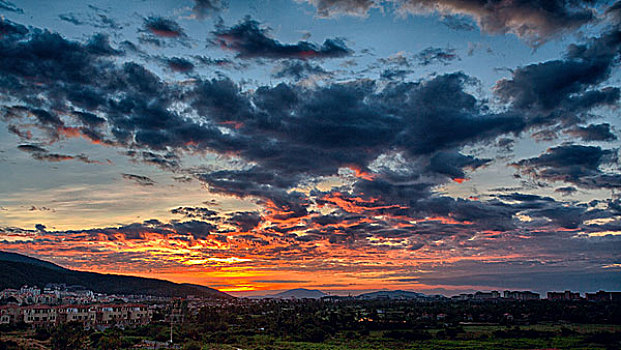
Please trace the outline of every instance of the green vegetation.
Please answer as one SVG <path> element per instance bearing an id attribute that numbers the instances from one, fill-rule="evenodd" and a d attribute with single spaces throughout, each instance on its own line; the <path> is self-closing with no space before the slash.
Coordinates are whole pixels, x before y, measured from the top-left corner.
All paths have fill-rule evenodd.
<path id="1" fill-rule="evenodd" d="M 521 349 L 618 349 L 621 344 L 621 327 L 615 327 L 611 329 L 609 325 L 588 325 L 573 324 L 569 325 L 546 325 L 546 331 L 535 331 L 533 327 L 497 326 L 478 326 L 474 329 L 459 329 L 452 333 L 449 328 L 414 331 L 403 330 L 395 331 L 375 331 L 365 335 L 358 332 L 339 332 L 320 342 L 299 341 L 266 335 L 255 335 L 251 336 L 237 335 L 227 338 L 225 342 L 206 342 L 186 339 L 178 341 L 182 349 L 193 350 L 207 349 L 214 350 L 280 350 L 295 349 L 318 350 L 335 350 L 358 349 L 364 350 L 397 349 Z M 132 330 L 107 330 L 103 332 L 91 332 L 89 337 L 75 329 L 61 329 L 47 343 L 50 349 L 91 349 L 114 350 L 129 349 L 146 339 L 154 337 L 132 336 Z M 0 343 L 0 350 L 9 349 L 24 349 L 14 344 L 25 343 L 21 341 L 2 339 Z M 161 326 L 152 326 L 143 328 L 143 331 L 159 333 Z M 567 329 L 587 329 L 585 333 L 572 330 L 570 334 L 565 333 Z M 33 333 L 21 331 L 23 338 L 33 337 Z M 182 332 L 178 327 L 174 332 L 178 337 Z M 592 331 L 597 329 L 607 329 L 607 331 Z"/>
<path id="2" fill-rule="evenodd" d="M 147 326 L 122 329 L 111 328 L 104 331 L 84 330 L 71 324 L 48 330 L 15 326 L 12 330 L 4 328 L 0 334 L 0 349 L 29 349 L 18 344 L 33 344 L 37 350 L 78 348 L 90 350 L 114 350 L 129 349 L 158 342 L 161 346 L 169 340 L 171 327 L 167 315 L 181 315 L 173 324 L 173 340 L 181 349 L 198 350 L 202 349 L 219 350 L 271 350 L 304 349 L 312 350 L 381 349 L 598 349 L 621 349 L 621 304 L 596 302 L 507 301 L 467 302 L 446 301 L 325 299 L 321 300 L 256 300 L 214 300 L 202 303 L 178 300 L 154 314 L 154 322 Z"/>

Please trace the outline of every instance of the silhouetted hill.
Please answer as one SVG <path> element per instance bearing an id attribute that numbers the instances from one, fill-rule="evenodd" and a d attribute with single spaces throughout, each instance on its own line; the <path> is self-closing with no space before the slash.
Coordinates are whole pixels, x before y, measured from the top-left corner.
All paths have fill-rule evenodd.
<path id="1" fill-rule="evenodd" d="M 356 298 L 361 299 L 413 299 L 428 298 L 425 294 L 400 290 L 396 290 L 392 291 L 381 291 L 366 293 L 357 296 Z"/>
<path id="2" fill-rule="evenodd" d="M 288 299 L 306 299 L 304 298 L 313 299 L 318 299 L 328 295 L 318 290 L 313 290 L 301 288 L 297 289 L 293 289 L 275 294 L 260 296 L 251 297 L 254 298 L 265 298 Z"/>
<path id="3" fill-rule="evenodd" d="M 39 266 L 57 270 L 63 270 L 63 268 L 55 264 L 45 261 L 15 253 L 5 252 L 0 251 L 0 261 L 17 262 L 26 263 Z"/>
<path id="4" fill-rule="evenodd" d="M 129 294 L 174 297 L 185 297 L 189 295 L 222 298 L 234 298 L 229 295 L 212 288 L 190 284 L 179 284 L 163 280 L 130 276 L 77 271 L 64 268 L 48 262 L 13 253 L 0 252 L 0 290 L 7 288 L 18 288 L 24 285 L 44 287 L 47 283 L 63 283 L 67 285 L 79 285 L 96 292 L 110 294 Z"/>

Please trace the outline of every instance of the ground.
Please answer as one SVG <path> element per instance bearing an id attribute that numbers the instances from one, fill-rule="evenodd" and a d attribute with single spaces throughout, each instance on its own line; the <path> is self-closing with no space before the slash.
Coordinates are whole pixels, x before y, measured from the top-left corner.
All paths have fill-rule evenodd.
<path id="1" fill-rule="evenodd" d="M 242 337 L 230 344 L 210 344 L 191 342 L 180 344 L 183 349 L 228 350 L 286 350 L 290 349 L 313 350 L 342 350 L 357 349 L 364 350 L 397 349 L 401 350 L 462 349 L 484 350 L 493 349 L 571 349 L 597 350 L 619 349 L 621 338 L 621 325 L 591 324 L 571 324 L 545 323 L 528 326 L 504 326 L 492 324 L 463 325 L 458 333 L 452 335 L 450 339 L 440 339 L 447 330 L 435 329 L 426 330 L 422 333 L 403 330 L 390 334 L 385 331 L 374 331 L 362 335 L 357 332 L 340 332 L 322 342 L 295 342 L 264 335 Z M 0 349 L 51 350 L 50 342 L 33 339 L 35 333 L 31 330 L 16 331 L 0 333 Z M 412 340 L 394 339 L 395 335 L 422 334 L 430 338 L 423 340 Z M 134 337 L 127 337 L 137 344 L 141 339 Z M 123 349 L 133 348 L 129 346 Z"/>

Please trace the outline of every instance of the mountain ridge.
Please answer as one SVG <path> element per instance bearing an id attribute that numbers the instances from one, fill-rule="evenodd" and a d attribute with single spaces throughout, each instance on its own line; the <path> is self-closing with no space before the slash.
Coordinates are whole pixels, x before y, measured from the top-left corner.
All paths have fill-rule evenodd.
<path id="1" fill-rule="evenodd" d="M 365 293 L 356 296 L 357 299 L 414 299 L 427 298 L 428 296 L 424 294 L 416 292 L 400 290 L 380 290 L 380 291 Z"/>
<path id="2" fill-rule="evenodd" d="M 186 297 L 190 295 L 219 298 L 234 298 L 233 296 L 209 287 L 192 284 L 180 284 L 160 279 L 112 274 L 106 274 L 68 269 L 46 261 L 19 254 L 0 251 L 0 290 L 8 288 L 19 288 L 24 285 L 35 285 L 42 287 L 49 283 L 64 283 L 68 285 L 79 285 L 98 293 L 113 294 L 121 294 L 148 295 L 164 297 Z"/>
<path id="3" fill-rule="evenodd" d="M 304 298 L 313 299 L 318 299 L 328 295 L 328 294 L 316 289 L 296 288 L 274 294 L 270 294 L 261 296 L 254 296 L 250 298 L 257 299 L 266 299 L 270 298 L 277 299 L 306 299 Z"/>

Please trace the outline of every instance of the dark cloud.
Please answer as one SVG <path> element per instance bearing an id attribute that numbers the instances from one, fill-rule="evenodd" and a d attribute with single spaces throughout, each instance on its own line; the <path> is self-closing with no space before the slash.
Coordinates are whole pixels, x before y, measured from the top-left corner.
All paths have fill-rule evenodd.
<path id="1" fill-rule="evenodd" d="M 379 58 L 376 64 L 371 65 L 369 68 L 373 69 L 376 68 L 383 68 L 380 74 L 380 78 L 386 80 L 397 80 L 406 78 L 410 74 L 414 72 L 413 68 L 414 64 L 406 55 L 400 53 L 398 54 L 384 58 Z"/>
<path id="2" fill-rule="evenodd" d="M 573 128 L 566 131 L 566 133 L 575 137 L 579 137 L 584 141 L 612 141 L 617 140 L 617 136 L 612 132 L 610 124 L 606 123 L 600 124 L 591 124 L 585 127 L 581 126 L 577 126 Z"/>
<path id="3" fill-rule="evenodd" d="M 132 174 L 123 173 L 122 176 L 125 179 L 133 181 L 142 186 L 152 186 L 156 183 L 151 178 L 144 176 Z"/>
<path id="4" fill-rule="evenodd" d="M 256 212 L 235 212 L 230 215 L 226 222 L 227 223 L 237 227 L 243 232 L 247 232 L 252 230 L 256 228 L 262 220 L 260 213 Z"/>
<path id="5" fill-rule="evenodd" d="M 292 78 L 296 80 L 300 80 L 310 76 L 328 76 L 331 74 L 324 70 L 321 66 L 312 64 L 306 61 L 301 61 L 288 60 L 280 63 L 275 69 L 272 75 L 275 78 Z"/>
<path id="6" fill-rule="evenodd" d="M 17 147 L 19 150 L 31 153 L 45 153 L 48 151 L 44 148 L 36 145 L 23 144 L 25 145 L 20 145 Z"/>
<path id="7" fill-rule="evenodd" d="M 405 79 L 407 75 L 411 74 L 412 72 L 411 70 L 399 69 L 385 69 L 380 73 L 380 77 L 381 79 L 390 80 L 394 80 Z"/>
<path id="8" fill-rule="evenodd" d="M 85 25 L 89 25 L 96 28 L 104 29 L 119 30 L 124 27 L 118 23 L 112 18 L 107 15 L 102 13 L 90 14 L 85 14 L 67 13 L 65 14 L 61 14 L 58 16 L 60 20 L 70 23 L 77 26 Z"/>
<path id="9" fill-rule="evenodd" d="M 111 240 L 141 240 L 146 239 L 145 234 L 150 233 L 159 234 L 171 238 L 175 236 L 184 235 L 190 236 L 196 239 L 204 239 L 217 229 L 217 227 L 207 222 L 192 220 L 182 222 L 174 220 L 167 223 L 163 223 L 158 220 L 153 219 L 138 223 L 133 223 L 128 225 L 116 227 L 111 227 L 78 231 L 66 231 L 67 234 L 78 233 L 82 233 L 95 236 L 98 235 L 105 235 Z"/>
<path id="10" fill-rule="evenodd" d="M 55 212 L 55 210 L 47 207 L 41 206 L 43 207 L 37 207 L 33 205 L 27 210 L 32 211 L 50 211 Z"/>
<path id="11" fill-rule="evenodd" d="M 559 193 L 564 196 L 569 196 L 574 194 L 578 191 L 577 190 L 575 187 L 569 186 L 565 186 L 567 187 L 560 187 L 555 189 L 555 193 Z"/>
<path id="12" fill-rule="evenodd" d="M 32 157 L 37 160 L 41 161 L 58 162 L 75 159 L 75 157 L 70 155 L 61 154 L 49 153 L 37 153 L 32 153 Z M 84 161 L 88 161 L 87 157 Z"/>
<path id="13" fill-rule="evenodd" d="M 24 36 L 28 33 L 28 29 L 24 26 L 13 22 L 4 18 L 0 18 L 0 39 L 4 39 L 4 37 L 8 37 L 9 40 L 17 38 L 20 38 Z"/>
<path id="14" fill-rule="evenodd" d="M 217 212 L 204 207 L 178 207 L 170 210 L 170 213 L 175 214 L 182 215 L 187 218 L 199 218 L 203 220 L 207 220 L 212 219 L 217 216 Z"/>
<path id="15" fill-rule="evenodd" d="M 567 168 L 576 166 L 582 169 L 582 172 L 586 173 L 597 170 L 602 163 L 606 163 L 616 161 L 616 151 L 612 150 L 604 150 L 597 146 L 569 145 L 564 146 L 559 146 L 548 149 L 547 152 L 537 157 L 523 160 L 513 164 L 520 167 L 540 167 L 563 168 Z"/>
<path id="16" fill-rule="evenodd" d="M 542 197 L 538 195 L 526 194 L 514 192 L 515 193 L 504 195 L 498 195 L 498 198 L 500 198 L 504 200 L 524 202 L 537 202 L 541 201 L 548 202 L 552 202 L 555 200 L 549 197 Z"/>
<path id="17" fill-rule="evenodd" d="M 442 64 L 446 65 L 455 60 L 459 59 L 454 49 L 448 48 L 445 49 L 433 47 L 429 47 L 419 52 L 412 58 L 417 61 L 420 65 L 425 66 L 432 64 Z"/>
<path id="18" fill-rule="evenodd" d="M 195 69 L 194 68 L 194 64 L 190 61 L 186 59 L 177 57 L 173 57 L 165 60 L 166 63 L 169 68 L 174 71 L 183 73 L 190 72 Z"/>
<path id="19" fill-rule="evenodd" d="M 529 216 L 534 217 L 546 217 L 554 223 L 563 228 L 572 229 L 576 229 L 587 219 L 585 211 L 585 208 L 575 207 L 557 207 L 555 208 L 551 208 L 534 211 L 529 212 Z"/>
<path id="20" fill-rule="evenodd" d="M 174 230 L 175 231 L 180 234 L 186 234 L 191 236 L 196 239 L 203 239 L 210 235 L 213 232 L 217 230 L 216 226 L 212 224 L 200 221 L 192 220 L 193 221 L 177 222 L 172 222 L 171 225 Z"/>
<path id="21" fill-rule="evenodd" d="M 98 58 L 113 56 L 119 52 L 110 47 L 107 37 L 100 35 L 94 36 L 91 40 L 84 44 L 67 41 L 59 35 L 44 31 L 34 31 L 28 41 L 16 41 L 6 36 L 0 43 L 0 69 L 5 75 L 0 81 L 0 90 L 15 96 L 20 96 L 35 105 L 41 105 L 41 100 L 31 98 L 42 90 L 47 94 L 49 103 L 59 102 L 58 106 L 66 104 L 60 100 L 71 100 L 74 106 L 91 109 L 103 102 L 92 79 L 102 73 L 105 66 Z M 63 130 L 64 124 L 59 117 L 39 108 L 13 107 L 11 113 L 26 115 L 33 115 L 50 134 L 57 134 Z M 28 77 L 35 77 L 33 81 L 28 81 Z"/>
<path id="22" fill-rule="evenodd" d="M 96 163 L 100 163 L 92 160 L 83 154 L 73 155 L 51 153 L 45 148 L 35 145 L 24 144 L 26 145 L 19 145 L 17 148 L 22 151 L 30 153 L 33 158 L 40 161 L 58 162 L 70 160 L 75 160 L 83 162 L 89 164 Z"/>
<path id="23" fill-rule="evenodd" d="M 606 15 L 612 19 L 614 23 L 621 23 L 621 1 L 617 1 L 608 8 L 606 9 L 605 14 Z"/>
<path id="24" fill-rule="evenodd" d="M 594 20 L 596 15 L 590 7 L 593 1 L 538 0 L 520 1 L 503 0 L 497 1 L 462 0 L 442 0 L 438 1 L 426 0 L 403 0 L 399 2 L 403 10 L 413 13 L 419 13 L 434 12 L 442 14 L 471 16 L 477 23 L 482 30 L 491 33 L 513 33 L 527 40 L 536 45 L 540 44 L 549 38 L 579 27 Z"/>
<path id="25" fill-rule="evenodd" d="M 317 8 L 318 16 L 327 17 L 342 14 L 365 16 L 372 7 L 380 7 L 387 9 L 396 6 L 398 12 L 417 14 L 438 13 L 445 18 L 449 16 L 465 16 L 472 17 L 483 31 L 490 33 L 513 33 L 535 45 L 539 45 L 550 38 L 580 27 L 597 19 L 593 8 L 594 1 L 536 0 L 521 1 L 501 0 L 496 1 L 482 0 L 399 0 L 395 1 L 379 0 L 305 0 Z"/>
<path id="26" fill-rule="evenodd" d="M 8 11 L 18 13 L 23 13 L 24 11 L 11 2 L 10 2 L 6 0 L 0 0 L 0 10 Z"/>
<path id="27" fill-rule="evenodd" d="M 612 189 L 621 187 L 621 175 L 615 172 L 609 173 L 600 168 L 605 165 L 617 164 L 617 149 L 612 149 L 606 150 L 596 146 L 570 145 L 552 147 L 540 156 L 521 160 L 512 164 L 524 174 L 540 180 L 551 181 L 563 181 L 584 188 L 610 188 Z"/>
<path id="28" fill-rule="evenodd" d="M 144 19 L 143 31 L 148 32 L 154 35 L 159 37 L 170 38 L 182 38 L 187 36 L 184 31 L 177 22 L 166 18 L 153 16 Z"/>
<path id="29" fill-rule="evenodd" d="M 86 23 L 79 19 L 78 19 L 76 15 L 72 13 L 67 13 L 69 14 L 61 14 L 57 17 L 63 21 L 76 25 L 82 25 Z"/>
<path id="30" fill-rule="evenodd" d="M 46 230 L 46 226 L 42 224 L 36 224 L 35 227 L 36 230 L 40 231 L 44 231 Z"/>
<path id="31" fill-rule="evenodd" d="M 112 48 L 109 41 L 109 37 L 104 34 L 95 34 L 90 40 L 87 45 L 87 49 L 88 49 L 90 53 L 99 56 L 112 56 L 121 55 L 122 51 Z"/>
<path id="32" fill-rule="evenodd" d="M 92 113 L 87 112 L 75 111 L 73 114 L 85 125 L 91 127 L 96 127 L 104 125 L 106 123 L 106 119 L 100 117 Z"/>
<path id="33" fill-rule="evenodd" d="M 229 68 L 242 69 L 247 68 L 247 63 L 239 62 L 233 59 L 223 58 L 215 58 L 204 56 L 194 56 L 194 58 L 198 64 L 211 67 Z"/>
<path id="34" fill-rule="evenodd" d="M 491 159 L 478 159 L 472 156 L 466 156 L 459 153 L 440 152 L 431 157 L 428 169 L 436 173 L 446 175 L 453 179 L 462 179 L 466 178 L 464 171 L 464 169 L 476 170 L 478 168 L 485 165 L 491 161 Z"/>
<path id="35" fill-rule="evenodd" d="M 193 0 L 195 5 L 191 8 L 196 18 L 202 19 L 213 15 L 218 13 L 224 9 L 228 6 L 227 2 L 222 0 Z"/>
<path id="36" fill-rule="evenodd" d="M 568 50 L 567 59 L 555 60 L 520 67 L 514 71 L 511 79 L 503 79 L 496 84 L 495 92 L 502 100 L 510 102 L 513 108 L 536 114 L 556 112 L 560 109 L 566 110 L 574 116 L 576 111 L 584 111 L 598 105 L 616 105 L 620 94 L 619 87 L 606 87 L 599 90 L 595 88 L 610 77 L 611 69 L 616 62 L 621 46 L 621 35 L 617 29 L 613 29 L 594 39 L 582 45 L 571 45 Z"/>
<path id="37" fill-rule="evenodd" d="M 387 101 L 396 102 L 395 98 L 401 93 L 404 98 L 403 105 L 399 107 L 401 113 L 411 113 L 403 136 L 399 141 L 409 151 L 415 154 L 427 154 L 460 146 L 466 144 L 491 138 L 502 134 L 521 131 L 525 127 L 524 120 L 518 116 L 512 114 L 486 115 L 477 104 L 476 98 L 463 90 L 473 81 L 462 73 L 455 73 L 438 76 L 415 87 L 409 84 L 391 86 L 382 94 L 387 97 Z"/>
<path id="38" fill-rule="evenodd" d="M 253 58 L 284 59 L 310 59 L 333 58 L 343 57 L 351 55 L 353 51 L 347 47 L 342 39 L 326 39 L 321 46 L 317 44 L 306 41 L 300 41 L 295 44 L 284 44 L 274 39 L 269 36 L 270 28 L 261 28 L 260 23 L 248 17 L 231 28 L 222 26 L 212 33 L 214 37 L 213 42 L 221 47 L 221 48 L 237 52 L 237 57 L 246 59 Z"/>
<path id="39" fill-rule="evenodd" d="M 140 151 L 130 150 L 125 153 L 134 159 L 134 160 L 143 162 L 149 164 L 155 165 L 165 170 L 175 171 L 181 166 L 179 157 L 175 154 L 170 152 L 166 153 L 157 153 L 149 151 Z"/>

